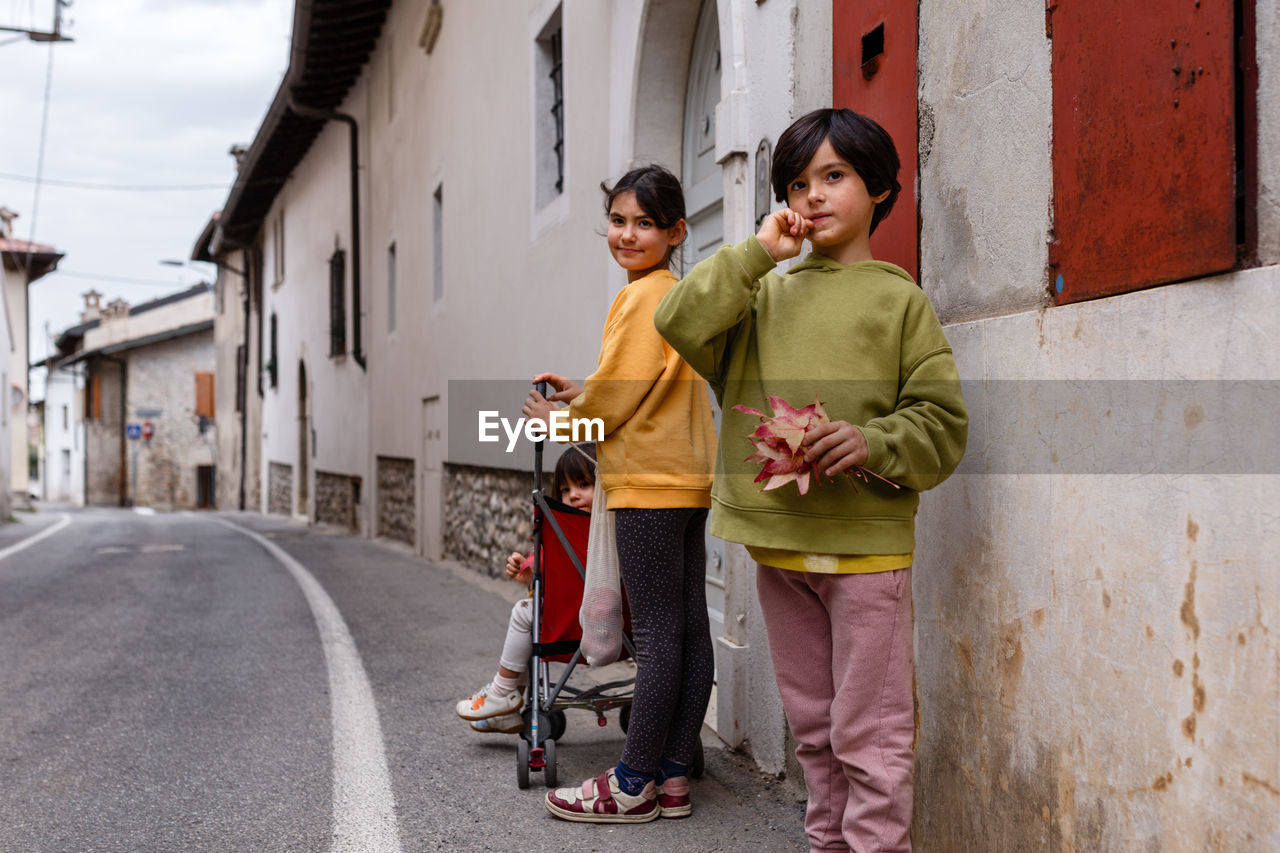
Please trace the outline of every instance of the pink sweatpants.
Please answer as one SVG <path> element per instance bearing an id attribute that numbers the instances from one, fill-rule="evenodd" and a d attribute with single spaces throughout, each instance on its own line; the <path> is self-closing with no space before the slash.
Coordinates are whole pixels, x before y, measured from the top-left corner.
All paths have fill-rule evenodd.
<path id="1" fill-rule="evenodd" d="M 796 754 L 804 773 L 809 796 L 805 824 L 812 849 L 877 853 L 911 851 L 909 832 L 912 810 L 913 730 L 913 649 L 910 569 L 868 574 L 830 575 L 792 571 L 758 564 L 757 587 L 766 624 L 776 678 L 792 732 L 799 744 Z"/>

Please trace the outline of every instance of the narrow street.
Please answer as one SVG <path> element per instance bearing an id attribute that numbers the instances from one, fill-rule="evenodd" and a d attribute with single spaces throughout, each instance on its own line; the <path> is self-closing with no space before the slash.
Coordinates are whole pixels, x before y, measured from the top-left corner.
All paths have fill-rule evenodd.
<path id="1" fill-rule="evenodd" d="M 393 850 L 600 850 L 803 851 L 802 805 L 705 731 L 707 774 L 695 787 L 692 819 L 619 827 L 568 824 L 552 819 L 543 808 L 541 778 L 523 792 L 516 787 L 514 737 L 476 734 L 454 715 L 452 706 L 491 676 L 515 588 L 427 562 L 383 545 L 257 514 L 137 514 L 127 510 L 46 508 L 0 528 L 0 686 L 0 851 Z M 614 714 L 602 729 L 589 713 L 572 711 L 559 751 L 559 784 L 572 784 L 616 761 L 623 739 Z M 316 595 L 331 600 L 357 651 L 348 670 L 332 660 L 335 626 L 317 630 Z M 253 531 L 297 561 L 292 570 L 246 531 Z M 371 700 L 374 722 L 361 715 L 361 695 Z M 303 595 L 307 576 L 323 591 Z"/>

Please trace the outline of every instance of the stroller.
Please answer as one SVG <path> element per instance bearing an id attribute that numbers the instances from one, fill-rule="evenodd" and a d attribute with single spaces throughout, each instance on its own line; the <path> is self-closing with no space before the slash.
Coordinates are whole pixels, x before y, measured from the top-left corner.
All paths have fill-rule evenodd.
<path id="1" fill-rule="evenodd" d="M 530 771 L 542 772 L 547 787 L 557 786 L 556 741 L 566 732 L 566 709 L 576 708 L 594 711 L 599 726 L 607 725 L 606 711 L 621 708 L 619 722 L 625 734 L 629 725 L 634 677 L 580 689 L 566 683 L 583 657 L 579 646 L 581 631 L 578 614 L 583 594 L 590 514 L 547 497 L 542 490 L 542 465 L 543 441 L 535 445 L 533 505 L 533 647 L 523 713 L 525 724 L 517 744 L 517 784 L 522 789 L 530 787 Z M 626 616 L 623 658 L 635 655 Z M 550 663 L 565 664 L 554 680 Z"/>

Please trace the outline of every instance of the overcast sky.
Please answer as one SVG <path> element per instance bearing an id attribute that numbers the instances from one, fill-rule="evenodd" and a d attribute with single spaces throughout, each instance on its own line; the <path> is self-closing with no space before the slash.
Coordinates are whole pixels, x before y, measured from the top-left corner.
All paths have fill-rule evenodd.
<path id="1" fill-rule="evenodd" d="M 75 41 L 42 46 L 0 31 L 0 204 L 18 212 L 14 236 L 51 244 L 65 254 L 58 270 L 31 286 L 31 359 L 38 362 L 47 353 L 46 321 L 54 334 L 78 321 L 83 293 L 91 288 L 135 304 L 171 293 L 212 275 L 196 269 L 161 266 L 161 259 L 186 259 L 210 214 L 221 208 L 236 173 L 228 150 L 234 142 L 250 143 L 287 67 L 293 0 L 77 0 L 64 14 L 63 32 Z M 49 30 L 53 19 L 53 0 L 0 0 L 0 25 Z M 38 206 L 35 183 L 49 52 L 53 53 L 47 136 Z M 56 186 L 54 182 L 124 185 L 217 185 L 212 189 L 173 191 L 129 191 Z"/>

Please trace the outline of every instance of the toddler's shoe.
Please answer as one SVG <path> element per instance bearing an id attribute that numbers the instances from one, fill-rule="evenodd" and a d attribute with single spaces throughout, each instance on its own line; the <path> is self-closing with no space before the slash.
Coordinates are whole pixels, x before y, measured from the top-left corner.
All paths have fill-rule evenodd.
<path id="1" fill-rule="evenodd" d="M 469 722 L 470 728 L 478 732 L 485 733 L 517 734 L 524 729 L 524 719 L 520 714 L 514 713 Z"/>
<path id="2" fill-rule="evenodd" d="M 492 683 L 488 683 L 477 693 L 457 704 L 456 712 L 462 719 L 474 721 L 513 713 L 521 709 L 523 702 L 523 696 L 519 689 L 504 695 L 497 694 Z"/>
<path id="3" fill-rule="evenodd" d="M 680 818 L 689 816 L 692 812 L 690 797 L 690 784 L 687 776 L 667 778 L 658 789 L 657 795 L 661 817 L 666 818 Z"/>
<path id="4" fill-rule="evenodd" d="M 587 779 L 580 787 L 560 788 L 548 793 L 545 799 L 546 807 L 552 815 L 569 821 L 603 823 L 637 823 L 650 821 L 659 817 L 661 810 L 659 806 L 654 784 L 651 780 L 638 795 L 630 796 L 620 789 L 612 768 L 593 779 Z"/>

